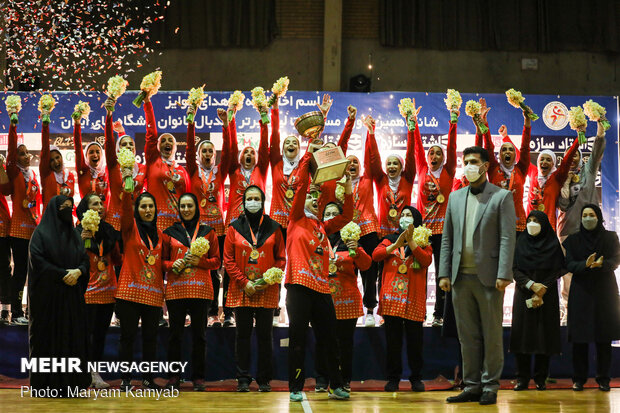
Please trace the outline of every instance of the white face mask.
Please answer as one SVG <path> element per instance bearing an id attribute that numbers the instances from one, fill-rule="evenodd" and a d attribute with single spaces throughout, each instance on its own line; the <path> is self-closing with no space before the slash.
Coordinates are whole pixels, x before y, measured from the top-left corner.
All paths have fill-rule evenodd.
<path id="1" fill-rule="evenodd" d="M 406 217 L 401 217 L 399 223 L 400 227 L 403 231 L 407 229 L 411 223 L 412 225 L 413 223 L 413 217 L 409 217 L 405 216 Z"/>
<path id="2" fill-rule="evenodd" d="M 537 236 L 541 231 L 541 226 L 539 223 L 535 222 L 528 222 L 527 225 L 526 224 L 528 234 L 532 236 Z"/>
<path id="3" fill-rule="evenodd" d="M 262 207 L 262 205 L 261 201 L 253 200 L 249 200 L 245 202 L 245 208 L 251 213 L 255 213 L 259 211 Z"/>
<path id="4" fill-rule="evenodd" d="M 464 167 L 464 174 L 466 178 L 467 178 L 469 182 L 475 182 L 479 179 L 481 175 L 480 170 L 480 165 L 469 164 Z"/>
<path id="5" fill-rule="evenodd" d="M 594 217 L 586 217 L 582 218 L 582 223 L 585 229 L 590 231 L 596 228 L 596 227 L 598 223 L 598 218 Z"/>

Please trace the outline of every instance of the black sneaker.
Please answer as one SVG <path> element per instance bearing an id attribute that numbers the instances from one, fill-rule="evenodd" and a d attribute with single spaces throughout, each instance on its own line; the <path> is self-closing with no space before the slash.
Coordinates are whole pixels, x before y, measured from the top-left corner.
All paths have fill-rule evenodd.
<path id="1" fill-rule="evenodd" d="M 259 384 L 259 388 L 258 391 L 261 392 L 271 392 L 272 389 L 270 384 L 268 383 L 262 383 L 264 384 Z"/>
<path id="2" fill-rule="evenodd" d="M 345 382 L 342 387 L 343 387 L 343 388 L 346 392 L 351 393 L 351 391 L 350 382 Z"/>
<path id="3" fill-rule="evenodd" d="M 159 390 L 162 388 L 152 380 L 148 379 L 143 379 L 142 382 L 142 387 L 154 390 Z"/>
<path id="4" fill-rule="evenodd" d="M 196 391 L 204 391 L 206 387 L 206 382 L 202 379 L 197 379 L 193 381 L 193 390 Z"/>
<path id="5" fill-rule="evenodd" d="M 320 380 L 316 382 L 315 387 L 315 392 L 327 392 L 328 390 L 328 383 Z"/>
<path id="6" fill-rule="evenodd" d="M 161 317 L 159 321 L 159 327 L 168 327 L 168 323 L 166 319 L 162 317 Z"/>
<path id="7" fill-rule="evenodd" d="M 249 388 L 250 383 L 246 380 L 238 380 L 237 391 L 238 392 L 249 392 L 250 390 L 250 386 Z"/>
<path id="8" fill-rule="evenodd" d="M 120 391 L 124 391 L 123 392 L 132 390 L 133 388 L 133 386 L 130 379 L 122 379 L 122 381 L 119 387 Z"/>
<path id="9" fill-rule="evenodd" d="M 425 387 L 424 383 L 420 380 L 413 380 L 415 381 L 411 381 L 411 390 L 415 392 L 423 392 L 425 391 Z"/>
<path id="10" fill-rule="evenodd" d="M 387 382 L 384 388 L 384 391 L 389 392 L 395 392 L 399 390 L 399 383 L 401 382 L 392 380 Z"/>
<path id="11" fill-rule="evenodd" d="M 600 381 L 599 383 L 598 381 L 599 389 L 600 390 L 605 392 L 609 392 L 610 390 L 610 386 L 609 381 Z"/>
<path id="12" fill-rule="evenodd" d="M 574 382 L 573 385 L 572 389 L 575 391 L 583 391 L 584 389 L 584 383 L 578 382 Z"/>
<path id="13" fill-rule="evenodd" d="M 233 316 L 231 314 L 230 316 L 226 316 L 223 325 L 223 327 L 231 327 L 235 326 L 235 321 Z"/>
<path id="14" fill-rule="evenodd" d="M 521 391 L 528 390 L 528 387 L 529 383 L 524 381 L 518 380 L 513 389 L 515 391 Z"/>

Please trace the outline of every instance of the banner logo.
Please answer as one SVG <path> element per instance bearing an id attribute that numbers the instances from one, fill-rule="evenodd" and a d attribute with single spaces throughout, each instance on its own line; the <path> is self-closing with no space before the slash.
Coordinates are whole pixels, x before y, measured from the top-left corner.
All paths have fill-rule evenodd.
<path id="1" fill-rule="evenodd" d="M 543 110 L 542 117 L 544 122 L 547 127 L 553 130 L 560 130 L 564 128 L 568 123 L 568 108 L 562 103 L 558 101 L 553 101 L 548 103 Z"/>

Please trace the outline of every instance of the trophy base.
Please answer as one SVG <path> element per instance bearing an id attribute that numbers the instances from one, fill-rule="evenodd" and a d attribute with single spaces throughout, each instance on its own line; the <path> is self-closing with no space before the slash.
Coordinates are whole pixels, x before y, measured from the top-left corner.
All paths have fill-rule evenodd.
<path id="1" fill-rule="evenodd" d="M 311 160 L 310 169 L 312 177 L 312 182 L 318 184 L 332 180 L 342 178 L 348 165 L 348 161 L 345 157 L 340 147 L 329 148 L 321 149 L 313 153 L 313 156 Z"/>

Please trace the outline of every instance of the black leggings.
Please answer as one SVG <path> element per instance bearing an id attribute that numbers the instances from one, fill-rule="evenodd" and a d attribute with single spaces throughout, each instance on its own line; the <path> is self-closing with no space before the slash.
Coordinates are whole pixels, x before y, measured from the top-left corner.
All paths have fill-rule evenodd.
<path id="1" fill-rule="evenodd" d="M 107 304 L 86 304 L 87 315 L 88 319 L 89 341 L 89 360 L 94 362 L 101 361 L 103 358 L 105 344 L 105 340 L 115 306 L 114 302 Z"/>
<path id="2" fill-rule="evenodd" d="M 373 310 L 377 305 L 377 289 L 378 267 L 378 263 L 373 260 L 369 269 L 365 271 L 360 271 L 363 285 L 363 304 L 366 309 Z M 380 242 L 376 232 L 372 232 L 361 237 L 358 243 L 371 258 L 373 252 Z"/>
<path id="3" fill-rule="evenodd" d="M 608 384 L 610 380 L 610 372 L 612 357 L 612 348 L 610 342 L 605 342 L 601 343 L 595 343 L 596 347 L 597 358 L 596 381 L 599 383 Z M 573 367 L 574 371 L 573 378 L 573 382 L 584 383 L 587 381 L 588 375 L 588 351 L 589 343 L 573 343 Z"/>
<path id="4" fill-rule="evenodd" d="M 353 351 L 354 349 L 354 336 L 357 319 L 345 319 L 343 320 L 337 320 L 337 331 L 338 347 L 341 365 L 342 379 L 344 383 L 350 383 L 352 378 Z M 328 368 L 328 356 L 329 352 L 334 350 L 317 341 L 315 359 L 315 368 L 317 375 L 316 381 L 327 386 Z"/>
<path id="5" fill-rule="evenodd" d="M 11 247 L 13 256 L 14 266 L 13 276 L 11 278 L 11 311 L 13 319 L 23 316 L 24 314 L 22 307 L 23 291 L 26 282 L 30 240 L 26 239 L 11 237 Z"/>
<path id="6" fill-rule="evenodd" d="M 11 277 L 11 267 L 10 263 L 11 257 L 11 252 L 10 237 L 0 237 L 0 304 L 11 304 L 11 291 L 10 287 Z"/>
<path id="7" fill-rule="evenodd" d="M 336 335 L 337 321 L 334 307 L 331 295 L 320 293 L 304 286 L 295 284 L 287 284 L 286 306 L 289 317 L 289 391 L 293 392 L 302 391 L 305 380 L 305 349 L 307 336 L 308 324 L 311 323 L 317 343 L 323 348 L 331 349 L 327 354 L 327 368 L 331 389 L 342 387 L 342 379 L 340 369 L 340 360 L 337 349 L 338 344 Z"/>
<path id="8" fill-rule="evenodd" d="M 255 352 L 257 359 L 257 376 L 256 380 L 259 385 L 263 384 L 267 384 L 271 381 L 273 374 L 273 364 L 272 357 L 273 349 L 272 322 L 274 310 L 272 308 L 252 307 L 238 307 L 234 309 L 236 321 L 236 330 L 235 355 L 237 366 L 237 378 L 240 382 L 244 381 L 249 384 L 252 380 L 249 372 L 251 363 L 251 355 Z M 254 321 L 256 319 L 257 351 L 252 351 L 251 344 L 251 338 Z"/>
<path id="9" fill-rule="evenodd" d="M 130 301 L 117 299 L 116 308 L 116 312 L 120 321 L 121 335 L 120 340 L 119 361 L 133 362 L 133 347 L 139 326 L 139 321 L 142 321 L 141 327 L 142 333 L 142 361 L 156 361 L 157 336 L 161 307 L 156 307 Z M 150 380 L 154 379 L 152 373 L 143 373 L 142 378 Z M 131 379 L 131 372 L 121 374 L 121 379 Z"/>
<path id="10" fill-rule="evenodd" d="M 436 295 L 433 316 L 438 319 L 443 317 L 445 301 L 445 293 L 439 286 L 439 277 L 438 279 L 440 261 L 440 257 L 442 238 L 442 234 L 435 234 L 430 237 L 431 244 L 433 251 L 433 256 L 435 272 L 435 282 L 436 288 L 435 297 Z"/>
<path id="11" fill-rule="evenodd" d="M 423 365 L 423 323 L 418 321 L 414 321 L 392 316 L 383 316 L 386 336 L 387 352 L 387 377 L 388 381 L 400 381 L 402 373 L 402 357 L 403 329 L 405 333 L 407 343 L 406 345 L 408 362 L 411 373 L 409 380 L 412 381 L 421 380 L 422 376 L 421 373 Z"/>
<path id="12" fill-rule="evenodd" d="M 231 308 L 226 307 L 226 301 L 229 283 L 229 277 L 224 270 L 223 285 L 219 277 L 218 270 L 211 270 L 211 276 L 214 294 L 214 299 L 211 304 L 208 314 L 208 316 L 218 316 L 219 312 L 219 294 L 220 288 L 223 288 L 223 297 L 222 304 L 225 316 L 229 316 L 233 312 Z M 218 236 L 218 240 L 220 251 L 220 257 L 223 267 L 223 257 L 225 236 Z"/>
<path id="13" fill-rule="evenodd" d="M 182 299 L 166 300 L 169 318 L 169 332 L 168 355 L 168 361 L 182 361 L 183 337 L 186 315 L 189 313 L 191 319 L 192 341 L 192 381 L 205 378 L 206 350 L 206 337 L 205 333 L 207 314 L 211 301 L 206 299 L 191 299 Z M 170 374 L 174 376 L 180 377 L 180 374 Z"/>

